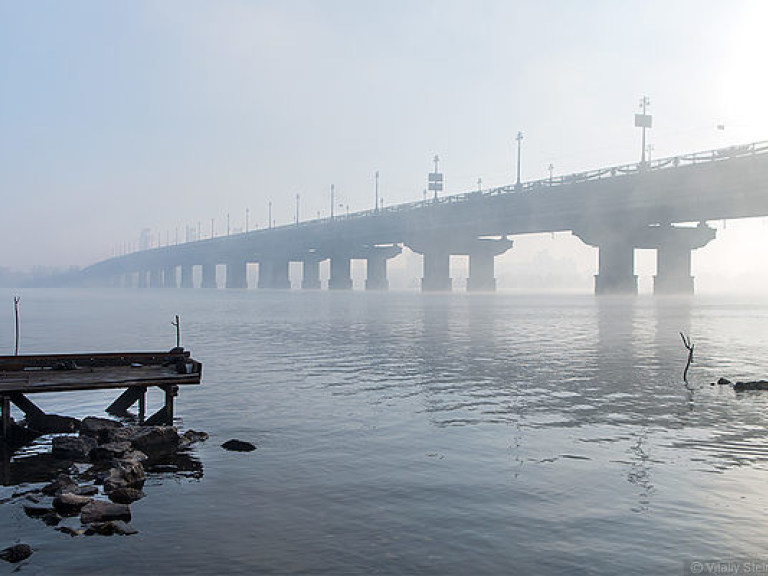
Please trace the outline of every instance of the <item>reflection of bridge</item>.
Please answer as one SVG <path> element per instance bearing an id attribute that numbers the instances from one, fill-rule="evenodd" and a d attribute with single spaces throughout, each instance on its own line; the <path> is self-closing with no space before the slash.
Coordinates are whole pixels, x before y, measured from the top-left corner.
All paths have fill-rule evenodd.
<path id="1" fill-rule="evenodd" d="M 400 253 L 403 245 L 423 256 L 423 291 L 451 290 L 450 255 L 469 255 L 468 291 L 495 290 L 494 258 L 513 247 L 508 235 L 568 231 L 599 250 L 599 269 L 595 279 L 595 293 L 637 293 L 637 278 L 634 274 L 634 248 L 655 248 L 658 255 L 655 291 L 692 293 L 691 252 L 715 238 L 715 230 L 705 225 L 706 220 L 768 216 L 768 141 L 741 146 L 570 175 L 397 206 L 147 250 L 99 262 L 83 270 L 90 280 L 142 286 L 193 288 L 193 267 L 201 266 L 200 287 L 216 288 L 216 266 L 226 264 L 226 288 L 246 288 L 247 263 L 259 263 L 258 288 L 290 289 L 289 262 L 303 263 L 302 289 L 320 289 L 319 262 L 330 259 L 329 289 L 351 289 L 350 260 L 367 260 L 367 289 L 387 289 L 386 261 Z M 697 226 L 679 225 L 694 222 Z"/>

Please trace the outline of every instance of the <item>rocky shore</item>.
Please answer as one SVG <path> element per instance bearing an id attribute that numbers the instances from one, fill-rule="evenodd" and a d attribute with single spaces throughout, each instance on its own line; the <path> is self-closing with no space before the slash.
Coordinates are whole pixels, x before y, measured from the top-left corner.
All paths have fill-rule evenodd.
<path id="1" fill-rule="evenodd" d="M 174 426 L 150 426 L 128 425 L 105 418 L 87 417 L 78 423 L 79 433 L 53 436 L 51 455 L 55 459 L 72 462 L 67 472 L 59 474 L 41 488 L 18 495 L 26 515 L 71 536 L 112 535 L 128 535 L 138 533 L 132 525 L 131 504 L 146 496 L 142 490 L 146 476 L 145 463 L 170 457 L 209 437 L 206 433 L 189 430 L 181 434 Z M 32 551 L 18 544 L 0 551 L 0 559 L 17 563 L 30 555 Z"/>

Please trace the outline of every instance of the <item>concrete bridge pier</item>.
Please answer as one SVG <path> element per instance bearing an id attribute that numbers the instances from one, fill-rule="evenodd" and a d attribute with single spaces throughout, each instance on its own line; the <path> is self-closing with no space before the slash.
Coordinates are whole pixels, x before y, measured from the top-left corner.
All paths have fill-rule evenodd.
<path id="1" fill-rule="evenodd" d="M 302 268 L 303 274 L 301 288 L 307 290 L 318 290 L 321 288 L 320 275 L 320 262 L 322 260 L 318 257 L 308 257 L 302 260 Z"/>
<path id="2" fill-rule="evenodd" d="M 123 275 L 123 287 L 126 288 L 133 288 L 134 282 L 134 273 L 132 272 L 128 272 Z"/>
<path id="3" fill-rule="evenodd" d="M 694 279 L 691 273 L 691 256 L 692 250 L 702 247 L 715 238 L 716 230 L 701 223 L 695 228 L 688 228 L 668 226 L 658 228 L 657 264 L 657 274 L 654 278 L 654 294 L 694 294 Z"/>
<path id="4" fill-rule="evenodd" d="M 156 268 L 150 269 L 150 273 L 149 288 L 158 288 L 162 287 L 163 283 L 163 278 L 162 269 Z"/>
<path id="5" fill-rule="evenodd" d="M 176 266 L 166 266 L 163 270 L 163 288 L 177 288 Z"/>
<path id="6" fill-rule="evenodd" d="M 227 289 L 247 289 L 247 261 L 243 260 L 232 260 L 226 264 L 226 283 L 225 285 Z"/>
<path id="7" fill-rule="evenodd" d="M 387 260 L 398 256 L 403 250 L 398 246 L 374 246 L 369 249 L 369 253 L 366 258 L 367 264 L 366 290 L 388 290 L 389 287 L 387 275 Z"/>
<path id="8" fill-rule="evenodd" d="M 513 247 L 513 241 L 506 238 L 500 239 L 479 239 L 475 241 L 469 251 L 469 276 L 467 279 L 466 291 L 478 292 L 483 291 L 487 292 L 496 290 L 496 284 L 494 264 L 495 257 L 504 253 Z"/>
<path id="9" fill-rule="evenodd" d="M 623 229 L 617 224 L 616 228 L 572 232 L 587 244 L 598 248 L 598 273 L 595 277 L 595 295 L 620 294 L 637 294 L 637 277 L 634 273 L 634 250 L 636 246 L 634 230 Z"/>
<path id="10" fill-rule="evenodd" d="M 202 266 L 202 271 L 201 288 L 208 289 L 217 289 L 216 274 L 216 263 L 204 263 Z"/>
<path id="11" fill-rule="evenodd" d="M 259 261 L 258 289 L 291 289 L 289 273 L 289 263 L 288 259 L 271 259 L 269 260 L 263 260 Z"/>
<path id="12" fill-rule="evenodd" d="M 329 290 L 351 290 L 353 282 L 351 276 L 351 259 L 349 255 L 331 255 L 330 262 L 330 275 L 328 283 Z"/>
<path id="13" fill-rule="evenodd" d="M 137 281 L 138 287 L 142 289 L 147 288 L 148 284 L 147 279 L 147 271 L 142 269 L 139 269 L 137 277 Z"/>
<path id="14" fill-rule="evenodd" d="M 193 288 L 193 266 L 190 264 L 182 264 L 181 267 L 181 271 L 180 288 Z"/>
<path id="15" fill-rule="evenodd" d="M 442 249 L 433 249 L 423 252 L 423 275 L 421 283 L 421 288 L 423 292 L 448 292 L 452 290 L 452 279 L 450 276 L 450 252 Z"/>

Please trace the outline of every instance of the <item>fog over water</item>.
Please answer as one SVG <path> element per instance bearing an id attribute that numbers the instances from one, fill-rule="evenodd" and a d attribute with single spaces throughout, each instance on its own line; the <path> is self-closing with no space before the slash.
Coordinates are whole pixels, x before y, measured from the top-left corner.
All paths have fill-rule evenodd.
<path id="1" fill-rule="evenodd" d="M 142 229 L 158 244 L 185 240 L 188 228 L 205 236 L 239 230 L 266 226 L 269 202 L 277 225 L 293 221 L 296 194 L 301 194 L 301 220 L 329 215 L 329 186 L 335 183 L 337 212 L 369 209 L 374 203 L 374 172 L 379 171 L 384 205 L 420 200 L 434 153 L 440 156 L 448 194 L 514 182 L 516 133 L 523 131 L 522 178 L 528 180 L 547 177 L 550 163 L 555 176 L 640 160 L 640 131 L 632 125 L 640 96 L 649 95 L 653 126 L 648 134 L 649 154 L 657 158 L 761 140 L 768 136 L 767 83 L 756 71 L 768 46 L 761 26 L 768 10 L 762 1 L 595 2 L 489 2 L 443 1 L 391 2 L 310 1 L 134 2 L 127 4 L 76 0 L 66 3 L 5 1 L 0 8 L 0 192 L 13 209 L 4 212 L 0 238 L 6 247 L 0 267 L 83 266 L 137 247 Z M 729 222 L 716 241 L 694 254 L 694 273 L 704 291 L 755 290 L 767 279 L 755 260 L 765 260 L 764 221 L 750 223 Z M 595 268 L 595 250 L 565 236 L 522 240 L 498 262 L 502 275 L 531 277 L 522 283 L 588 291 Z M 502 289 L 518 289 L 515 280 L 499 282 Z"/>

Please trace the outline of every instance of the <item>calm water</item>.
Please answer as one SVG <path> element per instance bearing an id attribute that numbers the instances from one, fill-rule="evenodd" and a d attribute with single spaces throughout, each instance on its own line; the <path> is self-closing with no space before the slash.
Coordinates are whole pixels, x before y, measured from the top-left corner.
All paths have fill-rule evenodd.
<path id="1" fill-rule="evenodd" d="M 768 393 L 735 394 L 730 388 L 707 385 L 718 378 L 755 379 L 768 376 L 768 302 L 704 298 L 663 300 L 551 297 L 338 293 L 198 291 L 22 291 L 22 353 L 169 348 L 174 344 L 173 314 L 182 316 L 183 342 L 204 365 L 204 385 L 182 389 L 177 406 L 178 426 L 208 431 L 212 438 L 194 451 L 189 473 L 154 473 L 145 488 L 147 497 L 132 506 L 137 536 L 69 538 L 24 515 L 17 499 L 0 505 L 0 548 L 22 540 L 38 550 L 19 570 L 27 574 L 629 574 L 683 574 L 683 561 L 715 558 L 768 559 Z M 100 413 L 114 394 L 69 394 L 36 398 L 46 410 L 78 416 Z M 691 398 L 681 384 L 686 355 L 678 332 L 690 333 L 698 352 L 690 376 L 704 387 Z M 2 334 L 0 350 L 13 351 L 12 296 L 7 292 Z M 219 445 L 230 437 L 253 441 L 260 449 L 250 454 L 227 453 Z M 19 486 L 0 487 L 0 497 L 8 498 Z M 0 573 L 11 573 L 15 567 L 3 564 Z"/>

